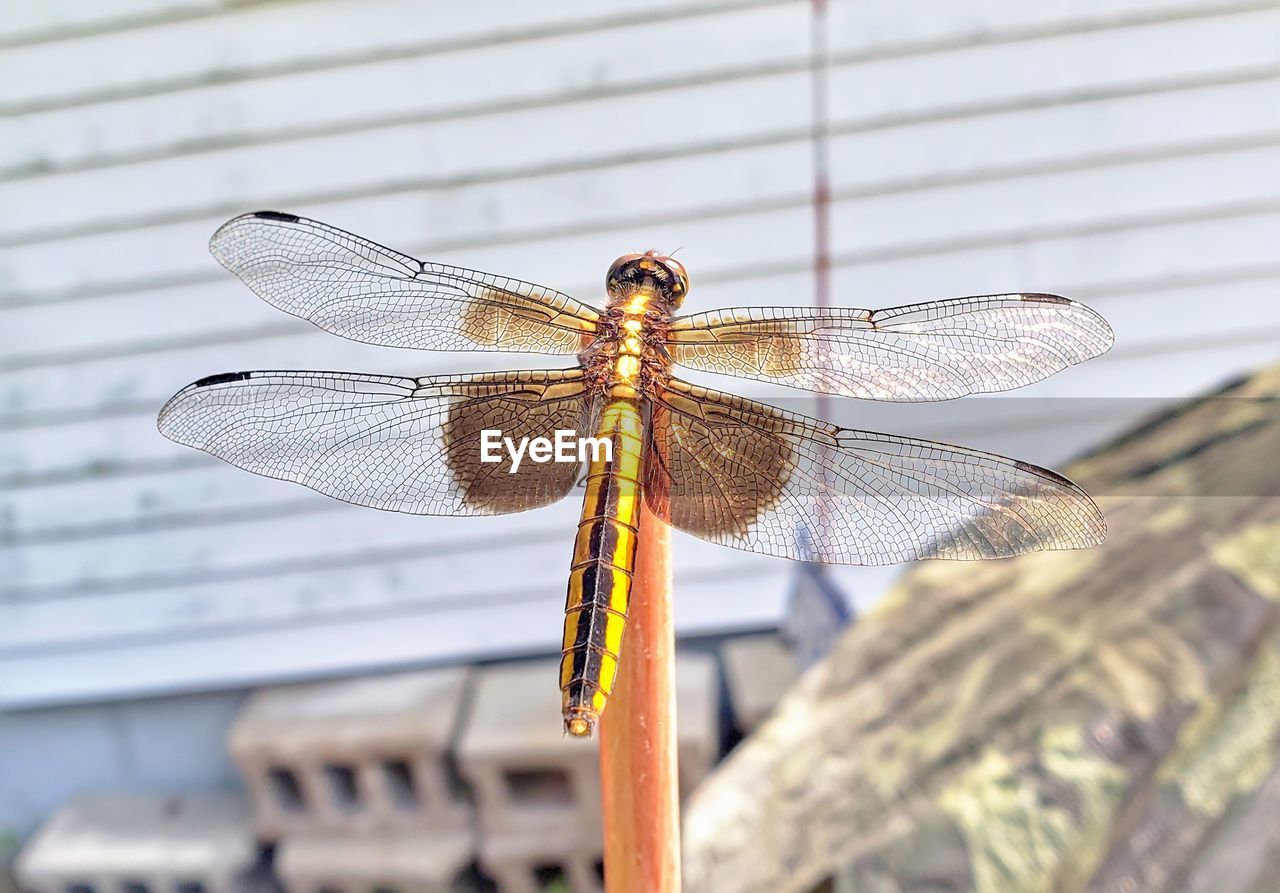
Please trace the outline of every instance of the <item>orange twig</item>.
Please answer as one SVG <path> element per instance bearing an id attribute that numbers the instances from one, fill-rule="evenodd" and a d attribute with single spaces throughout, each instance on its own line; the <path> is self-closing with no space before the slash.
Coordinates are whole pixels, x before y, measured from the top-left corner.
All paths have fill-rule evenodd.
<path id="1" fill-rule="evenodd" d="M 601 720 L 601 758 L 606 886 L 607 893 L 677 893 L 680 889 L 680 857 L 674 676 L 674 632 L 671 600 L 670 529 L 645 507 L 641 513 L 635 583 L 615 689 Z"/>

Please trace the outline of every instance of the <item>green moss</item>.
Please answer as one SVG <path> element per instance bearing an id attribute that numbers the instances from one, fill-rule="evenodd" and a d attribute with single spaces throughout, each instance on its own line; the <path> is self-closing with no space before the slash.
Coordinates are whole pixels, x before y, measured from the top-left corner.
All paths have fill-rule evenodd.
<path id="1" fill-rule="evenodd" d="M 1280 523 L 1260 523 L 1245 528 L 1222 540 L 1213 547 L 1212 554 L 1217 563 L 1238 577 L 1253 590 L 1267 598 L 1280 599 Z"/>
<path id="2" fill-rule="evenodd" d="M 997 747 L 987 748 L 977 762 L 941 792 L 938 803 L 958 824 L 969 848 L 976 893 L 1034 893 L 1053 889 L 1063 873 L 1078 873 L 1100 857 L 1107 824 L 1125 782 L 1124 772 L 1087 748 L 1081 730 L 1071 725 L 1048 728 L 1041 736 L 1039 755 L 1042 769 L 1072 790 L 1077 803 L 1074 809 L 1045 800 L 1032 770 L 1018 765 Z"/>

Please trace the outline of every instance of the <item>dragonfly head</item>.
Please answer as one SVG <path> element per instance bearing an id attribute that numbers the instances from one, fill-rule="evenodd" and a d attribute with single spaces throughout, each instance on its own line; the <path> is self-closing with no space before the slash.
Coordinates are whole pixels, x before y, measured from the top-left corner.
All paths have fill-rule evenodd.
<path id="1" fill-rule="evenodd" d="M 647 287 L 666 302 L 667 309 L 674 310 L 682 304 L 689 287 L 688 273 L 680 262 L 651 250 L 643 254 L 627 254 L 617 259 L 610 267 L 606 280 L 606 286 L 611 296 L 620 296 L 640 287 Z"/>

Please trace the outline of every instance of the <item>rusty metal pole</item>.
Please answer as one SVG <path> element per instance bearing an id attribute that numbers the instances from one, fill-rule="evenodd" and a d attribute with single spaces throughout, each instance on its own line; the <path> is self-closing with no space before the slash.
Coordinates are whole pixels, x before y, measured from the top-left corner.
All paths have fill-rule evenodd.
<path id="1" fill-rule="evenodd" d="M 670 554 L 670 529 L 644 506 L 641 511 L 634 588 L 615 688 L 601 721 L 601 759 L 606 893 L 677 893 L 680 889 L 680 843 L 674 671 L 674 635 Z"/>

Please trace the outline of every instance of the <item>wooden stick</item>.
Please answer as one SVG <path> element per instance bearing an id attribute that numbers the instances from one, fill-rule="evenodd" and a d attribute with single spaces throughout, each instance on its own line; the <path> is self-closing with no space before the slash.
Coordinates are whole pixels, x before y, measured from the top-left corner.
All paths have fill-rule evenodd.
<path id="1" fill-rule="evenodd" d="M 606 893 L 677 893 L 680 889 L 680 847 L 674 675 L 674 631 L 671 600 L 670 529 L 644 506 L 641 510 L 635 580 L 616 684 L 600 722 Z"/>

